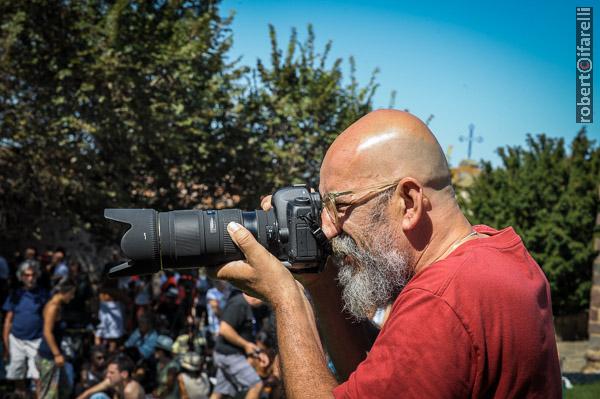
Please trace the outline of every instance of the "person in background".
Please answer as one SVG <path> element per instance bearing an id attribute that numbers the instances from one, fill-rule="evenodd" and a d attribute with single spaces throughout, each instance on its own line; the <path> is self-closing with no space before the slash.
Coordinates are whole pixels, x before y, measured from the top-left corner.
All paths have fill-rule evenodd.
<path id="1" fill-rule="evenodd" d="M 263 381 L 263 390 L 261 395 L 272 399 L 284 397 L 283 387 L 281 379 L 281 372 L 279 362 L 279 357 L 276 348 L 276 338 L 275 334 L 263 328 L 257 335 L 256 339 L 256 343 L 262 353 L 267 356 L 254 356 L 247 359 L 255 369 Z"/>
<path id="2" fill-rule="evenodd" d="M 264 356 L 255 342 L 255 337 L 257 330 L 257 325 L 252 308 L 262 306 L 262 301 L 248 295 L 237 289 L 233 289 L 222 314 L 219 330 L 219 334 L 214 353 L 214 363 L 217 368 L 217 381 L 210 399 L 219 399 L 224 395 L 235 397 L 246 390 L 245 399 L 258 398 L 262 389 L 262 382 L 256 371 L 247 361 L 248 356 Z"/>
<path id="3" fill-rule="evenodd" d="M 221 280 L 214 280 L 214 287 L 210 288 L 206 293 L 207 309 L 207 317 L 208 321 L 207 328 L 210 334 L 210 338 L 212 338 L 212 342 L 215 342 L 219 332 L 220 316 L 227 302 L 230 292 L 230 286 L 228 282 Z"/>
<path id="4" fill-rule="evenodd" d="M 118 341 L 124 336 L 124 322 L 123 307 L 121 303 L 116 300 L 116 294 L 112 288 L 104 286 L 100 290 L 99 298 L 100 300 L 98 315 L 100 322 L 95 331 L 95 345 L 106 345 L 109 353 L 115 352 L 118 346 Z"/>
<path id="5" fill-rule="evenodd" d="M 181 399 L 208 399 L 210 390 L 210 383 L 206 374 L 202 370 L 202 360 L 200 355 L 194 352 L 188 352 L 183 355 L 181 359 L 181 371 L 177 377 L 177 382 Z"/>
<path id="6" fill-rule="evenodd" d="M 152 311 L 151 308 L 152 302 L 151 297 L 150 286 L 146 285 L 136 294 L 134 299 L 135 311 L 134 316 L 137 320 L 141 315 L 149 313 Z"/>
<path id="7" fill-rule="evenodd" d="M 87 273 L 82 273 L 80 263 L 76 261 L 71 261 L 69 265 L 69 279 L 72 280 L 76 287 L 75 296 L 73 300 L 64 306 L 63 311 L 63 317 L 69 328 L 83 328 L 91 322 L 90 314 L 88 309 L 90 309 L 90 302 L 92 295 L 92 290 L 90 281 Z"/>
<path id="8" fill-rule="evenodd" d="M 0 255 L 0 303 L 4 303 L 4 301 L 9 291 L 10 281 L 10 269 L 8 263 L 4 257 Z"/>
<path id="9" fill-rule="evenodd" d="M 90 351 L 90 357 L 89 361 L 83 364 L 80 373 L 80 382 L 74 391 L 77 396 L 89 388 L 103 381 L 106 365 L 106 350 L 101 346 L 93 346 Z"/>
<path id="10" fill-rule="evenodd" d="M 177 301 L 179 294 L 179 289 L 175 286 L 170 286 L 161 296 L 158 303 L 155 307 L 156 312 L 158 313 L 162 320 L 165 329 L 170 332 L 174 330 L 177 315 L 179 307 Z"/>
<path id="11" fill-rule="evenodd" d="M 53 253 L 49 271 L 51 274 L 51 279 L 52 285 L 56 284 L 62 279 L 68 277 L 69 273 L 69 268 L 65 260 L 65 253 L 64 249 L 60 248 Z"/>
<path id="12" fill-rule="evenodd" d="M 145 392 L 142 386 L 131 377 L 135 366 L 132 360 L 127 355 L 119 354 L 110 360 L 108 364 L 105 380 L 98 384 L 88 389 L 76 398 L 79 399 L 111 399 L 104 392 L 111 390 L 115 391 L 114 399 L 143 399 L 145 396 Z"/>
<path id="13" fill-rule="evenodd" d="M 46 399 L 55 399 L 68 398 L 71 390 L 71 386 L 65 370 L 66 360 L 60 348 L 65 326 L 60 314 L 62 306 L 68 303 L 74 298 L 76 287 L 72 280 L 67 279 L 59 282 L 54 290 L 54 294 L 50 300 L 45 306 L 43 311 L 44 321 L 42 342 L 38 350 L 38 355 L 36 359 L 36 365 L 39 371 L 40 375 L 38 386 L 38 397 Z"/>
<path id="14" fill-rule="evenodd" d="M 128 349 L 127 353 L 135 360 L 139 360 L 140 358 L 149 359 L 153 356 L 158 338 L 158 334 L 154 328 L 153 319 L 151 314 L 147 313 L 140 316 L 138 320 L 138 328 L 136 328 L 127 340 L 124 346 Z"/>
<path id="15" fill-rule="evenodd" d="M 176 359 L 173 358 L 172 353 L 173 340 L 169 337 L 164 335 L 159 335 L 156 342 L 156 347 L 154 355 L 156 362 L 156 378 L 158 385 L 152 394 L 157 397 L 163 399 L 179 399 L 180 397 L 177 382 L 177 375 L 179 371 L 179 364 Z"/>
<path id="16" fill-rule="evenodd" d="M 36 280 L 39 274 L 39 265 L 37 261 L 27 260 L 18 265 L 17 277 L 24 287 L 19 288 L 9 295 L 3 305 L 3 311 L 6 312 L 3 329 L 4 356 L 10 360 L 6 370 L 6 378 L 16 381 L 16 395 L 22 397 L 26 396 L 25 379 L 29 378 L 36 381 L 40 376 L 35 364 L 35 358 L 41 342 L 43 323 L 42 311 L 49 297 L 48 291 L 36 285 Z"/>
<path id="17" fill-rule="evenodd" d="M 37 261 L 37 250 L 35 247 L 29 246 L 31 247 L 27 247 L 24 252 L 24 260 L 33 260 Z"/>
<path id="18" fill-rule="evenodd" d="M 51 290 L 52 265 L 53 255 L 53 251 L 48 249 L 43 251 L 39 257 L 40 265 L 40 273 L 38 277 L 38 285 L 43 288 L 49 291 Z"/>

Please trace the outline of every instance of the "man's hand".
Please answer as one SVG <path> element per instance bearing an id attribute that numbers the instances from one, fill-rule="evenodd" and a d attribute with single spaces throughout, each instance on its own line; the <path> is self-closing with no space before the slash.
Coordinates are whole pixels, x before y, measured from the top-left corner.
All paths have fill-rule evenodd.
<path id="1" fill-rule="evenodd" d="M 244 351 L 247 356 L 253 356 L 259 353 L 260 352 L 260 348 L 255 344 L 252 342 L 247 342 L 244 346 Z"/>
<path id="2" fill-rule="evenodd" d="M 285 301 L 286 295 L 297 288 L 295 281 L 292 275 L 282 263 L 265 249 L 253 236 L 250 232 L 238 223 L 232 222 L 228 224 L 227 229 L 232 239 L 244 254 L 247 260 L 242 261 L 235 261 L 219 267 L 214 271 L 214 277 L 230 281 L 238 287 L 253 296 L 264 300 L 274 305 Z"/>
<path id="3" fill-rule="evenodd" d="M 54 361 L 57 367 L 61 368 L 63 367 L 65 363 L 65 359 L 63 355 L 61 354 L 59 354 L 54 356 Z"/>
<path id="4" fill-rule="evenodd" d="M 292 273 L 293 277 L 305 287 L 305 288 L 310 289 L 310 287 L 317 283 L 321 274 L 322 273 Z M 272 207 L 272 195 L 268 195 L 261 199 L 261 208 L 265 211 L 269 211 Z M 326 264 L 326 269 L 327 267 L 331 268 L 330 264 L 329 257 Z"/>

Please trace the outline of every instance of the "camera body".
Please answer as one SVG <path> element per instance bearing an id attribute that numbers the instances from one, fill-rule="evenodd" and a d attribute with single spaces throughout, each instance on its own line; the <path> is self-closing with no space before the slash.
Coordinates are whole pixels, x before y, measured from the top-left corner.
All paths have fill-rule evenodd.
<path id="1" fill-rule="evenodd" d="M 320 227 L 321 200 L 319 194 L 311 191 L 304 184 L 279 189 L 272 195 L 272 210 L 243 211 L 238 209 L 214 210 L 183 210 L 160 213 L 151 209 L 105 209 L 104 218 L 131 225 L 121 239 L 121 250 L 130 260 L 108 270 L 109 277 L 148 274 L 165 269 L 185 269 L 199 267 L 213 267 L 235 260 L 244 259 L 244 255 L 233 242 L 225 227 L 232 221 L 241 224 L 249 230 L 259 242 L 294 272 L 312 272 L 319 271 L 325 263 L 329 251 L 329 244 Z"/>
<path id="2" fill-rule="evenodd" d="M 272 204 L 279 228 L 279 239 L 281 243 L 282 253 L 280 258 L 292 264 L 299 263 L 312 263 L 320 261 L 322 244 L 319 240 L 323 240 L 325 236 L 320 236 L 321 232 L 319 220 L 320 212 L 320 198 L 318 193 L 312 193 L 304 186 L 292 186 L 277 190 L 272 197 Z"/>

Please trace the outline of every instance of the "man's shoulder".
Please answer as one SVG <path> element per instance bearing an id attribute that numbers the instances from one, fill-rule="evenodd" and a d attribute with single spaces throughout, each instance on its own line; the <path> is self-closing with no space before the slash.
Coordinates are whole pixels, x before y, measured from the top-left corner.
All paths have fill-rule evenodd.
<path id="1" fill-rule="evenodd" d="M 525 279 L 544 279 L 539 267 L 528 253 L 521 240 L 511 227 L 498 232 L 486 226 L 475 226 L 478 231 L 483 231 L 490 236 L 466 242 L 454 251 L 450 256 L 431 265 L 415 276 L 404 290 L 419 289 L 441 296 L 447 295 L 453 289 L 468 289 L 472 292 L 514 288 L 516 283 L 517 287 Z"/>

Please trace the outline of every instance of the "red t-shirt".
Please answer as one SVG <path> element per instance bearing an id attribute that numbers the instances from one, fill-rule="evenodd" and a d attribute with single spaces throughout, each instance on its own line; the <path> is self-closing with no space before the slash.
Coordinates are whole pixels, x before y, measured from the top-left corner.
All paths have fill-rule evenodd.
<path id="1" fill-rule="evenodd" d="M 498 232 L 486 226 L 475 226 L 476 230 L 491 237 L 467 241 L 447 257 L 427 267 L 410 281 L 395 301 L 389 317 L 367 357 L 343 384 L 333 391 L 335 398 L 545 398 L 561 398 L 561 377 L 554 333 L 549 285 L 541 269 L 528 253 L 521 240 L 511 227 Z"/>

